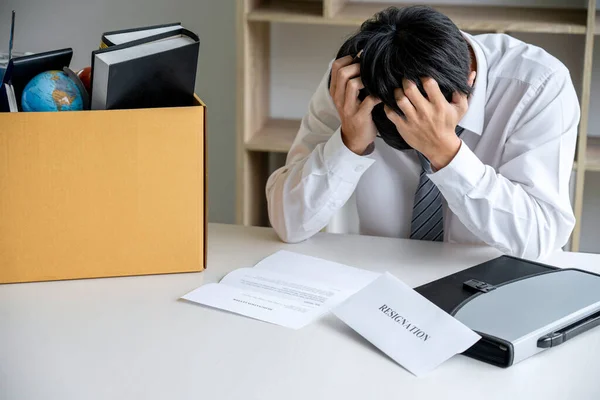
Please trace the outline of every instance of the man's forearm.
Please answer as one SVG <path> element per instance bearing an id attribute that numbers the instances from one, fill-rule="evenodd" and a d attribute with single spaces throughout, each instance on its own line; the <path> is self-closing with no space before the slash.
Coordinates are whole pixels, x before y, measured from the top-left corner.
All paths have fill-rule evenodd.
<path id="1" fill-rule="evenodd" d="M 544 258 L 550 253 L 561 248 L 567 241 L 575 222 L 572 212 L 568 205 L 560 206 L 542 201 L 526 191 L 524 186 L 513 182 L 495 171 L 492 167 L 484 165 L 463 142 L 457 155 L 448 166 L 430 175 L 430 179 L 436 184 L 447 201 L 450 209 L 471 232 L 486 243 L 510 255 L 532 259 Z"/>
<path id="2" fill-rule="evenodd" d="M 311 153 L 306 157 L 291 161 L 284 167 L 273 173 L 268 182 L 266 191 L 268 203 L 268 208 L 271 224 L 282 240 L 289 242 L 298 242 L 309 238 L 327 225 L 335 213 L 343 206 L 353 193 L 361 176 L 373 162 L 370 158 L 358 156 L 346 148 L 341 138 L 340 130 L 337 130 L 327 142 L 317 145 Z"/>

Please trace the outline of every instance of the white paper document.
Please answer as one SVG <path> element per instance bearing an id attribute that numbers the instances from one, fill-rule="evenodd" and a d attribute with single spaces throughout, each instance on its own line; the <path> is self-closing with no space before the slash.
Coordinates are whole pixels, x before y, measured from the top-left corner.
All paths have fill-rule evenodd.
<path id="1" fill-rule="evenodd" d="M 385 273 L 331 311 L 340 319 L 399 364 L 417 376 L 425 374 L 453 356 L 466 350 L 479 340 L 481 337 L 391 274 Z"/>
<path id="2" fill-rule="evenodd" d="M 286 251 L 280 251 L 258 263 L 254 268 L 241 268 L 230 273 L 218 283 L 207 284 L 185 295 L 183 299 L 291 328 L 298 329 L 310 323 L 336 306 L 377 278 L 379 274 L 312 257 Z"/>
<path id="3" fill-rule="evenodd" d="M 267 270 L 314 281 L 323 282 L 355 292 L 361 289 L 381 275 L 381 274 L 366 270 L 352 267 L 342 264 L 314 257 L 287 251 L 279 251 L 257 263 L 253 269 Z"/>

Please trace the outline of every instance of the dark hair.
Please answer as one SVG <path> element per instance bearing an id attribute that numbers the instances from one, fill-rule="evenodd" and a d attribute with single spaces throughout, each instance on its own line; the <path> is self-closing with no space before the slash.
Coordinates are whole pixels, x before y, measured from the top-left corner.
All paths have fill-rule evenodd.
<path id="1" fill-rule="evenodd" d="M 399 150 L 411 149 L 409 145 L 404 141 L 394 125 L 385 115 L 384 104 L 403 115 L 395 101 L 394 90 L 402 86 L 403 77 L 416 83 L 422 94 L 426 96 L 420 77 L 430 77 L 436 80 L 445 98 L 450 102 L 454 91 L 468 95 L 472 92 L 468 82 L 471 61 L 468 44 L 457 27 L 448 17 L 429 7 L 423 6 L 412 6 L 403 8 L 390 7 L 378 13 L 361 25 L 360 29 L 341 46 L 336 59 L 350 55 L 361 64 L 361 78 L 365 87 L 360 97 L 362 101 L 369 93 L 383 101 L 372 111 L 372 116 L 380 135 L 387 144 Z M 356 58 L 361 49 L 363 54 Z"/>

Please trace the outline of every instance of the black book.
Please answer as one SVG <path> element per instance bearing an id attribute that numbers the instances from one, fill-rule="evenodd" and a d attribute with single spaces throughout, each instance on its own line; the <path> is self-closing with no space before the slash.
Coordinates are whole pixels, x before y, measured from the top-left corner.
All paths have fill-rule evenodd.
<path id="1" fill-rule="evenodd" d="M 186 29 L 179 29 L 95 51 L 92 54 L 92 85 L 91 108 L 95 110 L 148 108 L 189 106 L 193 104 L 195 83 L 199 49 L 199 37 Z"/>
<path id="2" fill-rule="evenodd" d="M 14 93 L 14 89 L 11 84 L 7 83 L 3 83 L 0 87 L 0 112 L 18 112 L 18 103 Z"/>
<path id="3" fill-rule="evenodd" d="M 14 58 L 10 60 L 3 78 L 2 99 L 0 99 L 0 110 L 8 111 L 6 100 L 8 97 L 8 90 L 12 90 L 12 95 L 18 106 L 19 111 L 22 111 L 21 102 L 22 92 L 31 79 L 43 72 L 54 70 L 62 71 L 64 67 L 69 67 L 73 54 L 73 50 L 69 48 L 62 49 Z"/>
<path id="4" fill-rule="evenodd" d="M 172 31 L 175 31 L 183 28 L 180 22 L 167 24 L 150 26 L 129 29 L 106 32 L 102 35 L 100 47 L 101 49 L 113 46 L 127 43 L 147 38 L 153 36 Z"/>

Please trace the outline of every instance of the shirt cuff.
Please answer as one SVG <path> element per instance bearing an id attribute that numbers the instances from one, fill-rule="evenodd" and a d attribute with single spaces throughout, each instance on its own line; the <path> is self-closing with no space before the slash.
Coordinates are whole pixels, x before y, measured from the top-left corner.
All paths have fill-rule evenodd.
<path id="1" fill-rule="evenodd" d="M 459 151 L 451 162 L 445 167 L 427 176 L 439 189 L 448 201 L 461 199 L 478 184 L 485 174 L 486 167 L 477 157 L 466 144 L 462 141 Z"/>
<path id="2" fill-rule="evenodd" d="M 325 143 L 323 153 L 325 165 L 329 171 L 347 181 L 356 181 L 375 161 L 367 155 L 363 156 L 358 155 L 347 148 L 343 142 L 341 135 L 341 127 L 334 132 L 329 140 Z"/>

